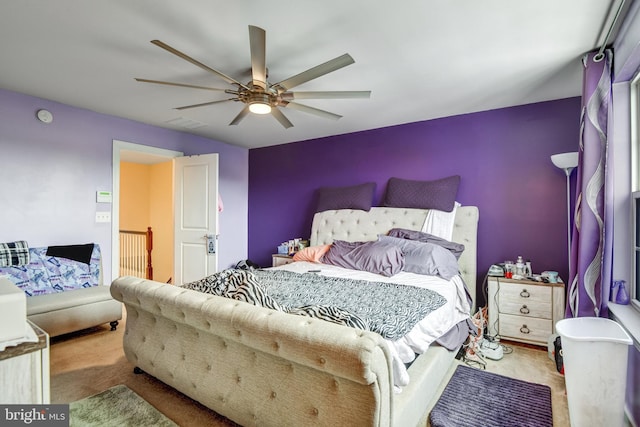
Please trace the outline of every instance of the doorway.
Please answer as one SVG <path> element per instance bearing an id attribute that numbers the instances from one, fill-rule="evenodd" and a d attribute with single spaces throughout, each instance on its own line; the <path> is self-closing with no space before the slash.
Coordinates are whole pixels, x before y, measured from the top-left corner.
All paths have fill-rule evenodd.
<path id="1" fill-rule="evenodd" d="M 125 162 L 140 165 L 157 165 L 171 161 L 174 158 L 183 156 L 182 152 L 170 150 L 127 142 L 123 141 L 113 140 L 112 185 L 112 252 L 111 281 L 119 275 L 120 265 L 120 246 L 119 242 L 120 224 L 120 218 L 121 210 L 125 208 L 120 206 L 121 186 L 121 162 Z M 154 251 L 163 252 L 173 252 L 173 241 L 163 241 L 160 239 L 154 239 Z M 165 213 L 168 217 L 172 218 L 172 211 L 170 210 Z M 162 277 L 158 277 L 158 281 L 167 281 Z"/>

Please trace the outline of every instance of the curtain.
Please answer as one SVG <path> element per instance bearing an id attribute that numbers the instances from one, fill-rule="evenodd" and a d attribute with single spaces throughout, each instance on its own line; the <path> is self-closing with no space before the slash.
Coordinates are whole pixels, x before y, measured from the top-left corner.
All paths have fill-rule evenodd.
<path id="1" fill-rule="evenodd" d="M 570 258 L 570 277 L 567 298 L 566 317 L 580 317 L 587 316 L 606 317 L 611 279 L 613 218 L 612 191 L 608 190 L 612 184 L 612 177 L 608 178 L 607 169 L 608 122 L 611 114 L 612 102 L 611 80 L 612 60 L 612 52 L 606 49 L 603 60 L 595 61 L 596 53 L 592 52 L 583 57 L 583 80 L 582 103 L 580 124 L 579 159 L 577 170 L 575 205 Z"/>

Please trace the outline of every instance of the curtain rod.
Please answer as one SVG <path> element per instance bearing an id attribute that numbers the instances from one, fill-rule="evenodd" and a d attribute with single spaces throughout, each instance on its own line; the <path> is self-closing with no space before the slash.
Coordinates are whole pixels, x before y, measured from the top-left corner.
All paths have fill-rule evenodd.
<path id="1" fill-rule="evenodd" d="M 606 48 L 607 44 L 615 26 L 625 3 L 625 0 L 621 0 L 620 4 L 617 10 L 613 20 L 608 30 L 604 40 L 598 52 L 593 59 L 596 62 L 598 62 L 605 58 L 603 53 Z"/>

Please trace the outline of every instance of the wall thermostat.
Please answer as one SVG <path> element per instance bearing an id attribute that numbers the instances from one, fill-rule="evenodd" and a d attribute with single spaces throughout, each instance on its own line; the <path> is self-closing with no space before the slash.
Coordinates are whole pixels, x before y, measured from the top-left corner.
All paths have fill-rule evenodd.
<path id="1" fill-rule="evenodd" d="M 96 202 L 99 203 L 112 203 L 112 192 L 108 191 L 96 191 Z"/>
<path id="2" fill-rule="evenodd" d="M 52 122 L 53 121 L 53 117 L 52 113 L 45 109 L 41 109 L 37 111 L 37 118 L 42 122 L 47 124 Z"/>

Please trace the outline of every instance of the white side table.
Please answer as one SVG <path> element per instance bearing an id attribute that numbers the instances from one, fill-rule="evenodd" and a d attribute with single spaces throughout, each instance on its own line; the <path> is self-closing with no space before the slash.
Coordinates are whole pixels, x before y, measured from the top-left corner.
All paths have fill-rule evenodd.
<path id="1" fill-rule="evenodd" d="M 565 304 L 565 295 L 564 283 L 546 283 L 527 280 L 518 280 L 501 277 L 488 277 L 488 317 L 487 329 L 489 335 L 498 335 L 504 339 L 538 345 L 547 346 L 548 337 L 555 332 L 555 325 L 557 321 L 564 318 Z"/>
<path id="2" fill-rule="evenodd" d="M 34 329 L 38 338 L 38 342 L 23 343 L 16 346 L 6 347 L 4 351 L 0 351 L 0 404 L 50 404 L 50 369 L 49 346 L 49 337 L 47 333 L 31 322 L 27 320 L 28 324 Z"/>
<path id="3" fill-rule="evenodd" d="M 293 262 L 293 257 L 289 255 L 281 254 L 272 254 L 272 267 L 277 267 L 283 265 L 289 264 L 289 263 Z"/>

